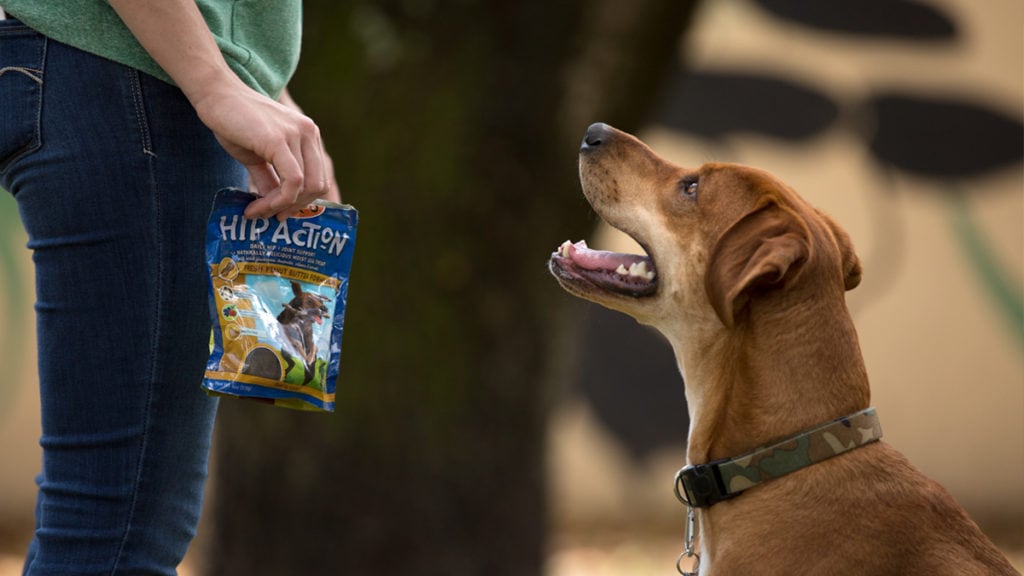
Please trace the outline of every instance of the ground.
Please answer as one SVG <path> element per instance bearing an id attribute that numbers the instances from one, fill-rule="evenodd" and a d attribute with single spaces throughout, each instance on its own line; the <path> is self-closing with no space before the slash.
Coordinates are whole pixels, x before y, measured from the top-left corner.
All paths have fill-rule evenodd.
<path id="1" fill-rule="evenodd" d="M 555 535 L 554 547 L 547 561 L 545 576 L 633 576 L 645 574 L 664 574 L 675 573 L 674 563 L 682 548 L 682 530 L 677 536 L 669 534 L 650 534 L 645 537 L 617 532 L 599 533 L 569 533 Z M 14 555 L 0 555 L 0 576 L 21 576 L 21 557 Z M 1006 552 L 1017 571 L 1024 571 L 1024 549 Z M 201 576 L 187 562 L 179 570 L 179 576 Z"/>

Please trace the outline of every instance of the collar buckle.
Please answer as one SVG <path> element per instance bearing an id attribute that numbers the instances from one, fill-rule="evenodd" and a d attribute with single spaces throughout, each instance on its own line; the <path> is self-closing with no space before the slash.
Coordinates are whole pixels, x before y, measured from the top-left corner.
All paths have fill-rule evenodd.
<path id="1" fill-rule="evenodd" d="M 689 465 L 679 470 L 676 475 L 675 490 L 676 497 L 684 504 L 696 508 L 703 508 L 731 498 L 737 495 L 729 493 L 725 486 L 718 466 L 719 461 L 703 464 Z"/>
<path id="2" fill-rule="evenodd" d="M 698 576 L 700 564 L 700 555 L 696 553 L 695 543 L 697 535 L 697 529 L 696 518 L 694 508 L 680 491 L 680 485 L 684 486 L 682 491 L 686 492 L 686 486 L 681 481 L 684 470 L 680 470 L 676 476 L 674 490 L 677 498 L 686 506 L 687 512 L 687 517 L 684 544 L 684 551 L 677 556 L 676 565 L 676 571 L 682 576 Z M 688 571 L 683 566 L 684 562 L 689 560 L 694 562 L 692 570 Z"/>

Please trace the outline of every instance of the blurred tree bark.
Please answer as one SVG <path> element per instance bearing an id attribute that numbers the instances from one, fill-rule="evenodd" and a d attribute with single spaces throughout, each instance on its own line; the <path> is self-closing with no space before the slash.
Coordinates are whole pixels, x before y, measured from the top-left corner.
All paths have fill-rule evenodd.
<path id="1" fill-rule="evenodd" d="M 525 575 L 542 573 L 545 553 L 544 435 L 559 305 L 569 302 L 546 273 L 546 257 L 563 239 L 582 237 L 595 222 L 576 182 L 576 150 L 587 124 L 602 120 L 631 131 L 645 119 L 671 66 L 679 64 L 681 36 L 696 0 L 509 2 L 477 0 L 307 1 L 303 62 L 290 90 L 320 126 L 335 164 L 344 199 L 360 208 L 361 220 L 347 313 L 336 415 L 314 415 L 235 401 L 222 401 L 216 446 L 212 540 L 205 545 L 207 575 Z"/>

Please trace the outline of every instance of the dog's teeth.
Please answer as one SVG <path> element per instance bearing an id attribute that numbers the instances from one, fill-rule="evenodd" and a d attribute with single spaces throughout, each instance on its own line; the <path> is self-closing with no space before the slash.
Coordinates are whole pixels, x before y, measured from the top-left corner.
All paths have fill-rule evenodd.
<path id="1" fill-rule="evenodd" d="M 655 280 L 656 273 L 652 270 L 649 269 L 647 261 L 643 261 L 638 264 L 637 269 L 637 275 L 642 277 L 649 281 Z"/>
<path id="2" fill-rule="evenodd" d="M 570 248 L 572 244 L 569 240 L 565 240 L 560 247 L 559 253 L 562 257 L 566 258 L 570 258 Z"/>
<path id="3" fill-rule="evenodd" d="M 646 261 L 639 261 L 631 264 L 627 270 L 621 263 L 616 272 L 623 275 L 628 275 L 631 277 L 643 278 L 649 281 L 654 279 L 656 275 L 654 271 L 650 270 Z"/>
<path id="4" fill-rule="evenodd" d="M 630 265 L 628 272 L 630 276 L 639 277 L 644 277 L 648 274 L 648 270 L 646 262 L 643 261 L 639 262 L 635 262 Z"/>
<path id="5" fill-rule="evenodd" d="M 641 270 L 642 272 L 642 276 L 647 280 L 652 280 L 655 278 L 656 274 L 654 271 L 649 269 L 647 262 L 643 262 Z"/>

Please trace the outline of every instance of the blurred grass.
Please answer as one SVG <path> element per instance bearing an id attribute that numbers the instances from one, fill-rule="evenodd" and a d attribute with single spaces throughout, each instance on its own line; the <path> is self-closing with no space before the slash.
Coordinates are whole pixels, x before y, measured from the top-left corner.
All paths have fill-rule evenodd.
<path id="1" fill-rule="evenodd" d="M 26 237 L 18 212 L 17 206 L 12 196 L 0 187 L 0 319 L 4 319 L 0 331 L 0 366 L 6 367 L 6 373 L 18 373 L 17 363 L 22 361 L 27 339 L 17 336 L 28 319 L 25 303 L 30 301 L 27 293 L 21 265 Z M 9 406 L 17 386 L 0 386 L 0 418 Z"/>
<path id="2" fill-rule="evenodd" d="M 682 530 L 677 535 L 662 532 L 642 533 L 619 531 L 554 533 L 546 563 L 544 576 L 638 576 L 675 573 L 674 563 L 682 548 Z M 21 576 L 22 558 L 0 542 L 0 549 L 6 551 L 0 555 L 0 576 Z M 1008 550 L 1004 548 L 1004 552 L 1018 571 L 1024 571 L 1024 549 Z M 186 557 L 186 562 L 178 570 L 179 576 L 203 576 Z"/>

